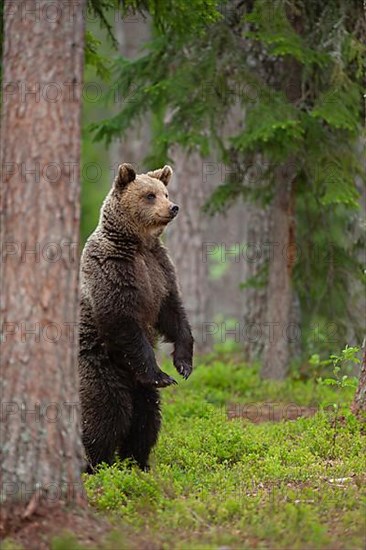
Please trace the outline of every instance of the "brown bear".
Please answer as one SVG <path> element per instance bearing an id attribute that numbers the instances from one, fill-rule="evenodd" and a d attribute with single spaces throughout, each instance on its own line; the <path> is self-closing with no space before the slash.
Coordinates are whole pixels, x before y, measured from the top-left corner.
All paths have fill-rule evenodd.
<path id="1" fill-rule="evenodd" d="M 172 175 L 170 166 L 138 176 L 130 164 L 122 164 L 102 207 L 98 226 L 86 243 L 81 260 L 81 306 L 79 367 L 83 441 L 89 463 L 88 471 L 92 471 L 100 462 L 113 463 L 116 452 L 121 459 L 130 458 L 143 469 L 148 469 L 148 456 L 157 439 L 161 422 L 159 388 L 175 384 L 175 380 L 162 371 L 157 364 L 153 348 L 159 336 L 174 344 L 173 362 L 178 372 L 186 379 L 192 372 L 193 338 L 178 288 L 175 270 L 164 246 L 159 238 L 167 224 L 177 215 L 179 208 L 169 200 L 167 186 Z"/>

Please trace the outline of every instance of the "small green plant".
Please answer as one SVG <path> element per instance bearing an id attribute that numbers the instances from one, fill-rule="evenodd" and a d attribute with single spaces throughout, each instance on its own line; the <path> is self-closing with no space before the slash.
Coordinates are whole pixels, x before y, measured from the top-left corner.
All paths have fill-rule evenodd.
<path id="1" fill-rule="evenodd" d="M 331 385 L 336 386 L 340 389 L 347 387 L 357 388 L 357 378 L 348 376 L 345 372 L 350 370 L 353 365 L 361 363 L 356 354 L 360 351 L 358 347 L 351 347 L 347 346 L 342 350 L 340 355 L 331 354 L 328 360 L 321 360 L 318 354 L 312 355 L 309 361 L 313 367 L 325 367 L 332 366 L 333 377 L 324 378 L 320 377 L 317 379 L 318 383 L 325 385 Z"/>
<path id="2" fill-rule="evenodd" d="M 317 380 L 320 385 L 335 386 L 340 391 L 350 387 L 356 389 L 357 385 L 357 378 L 344 373 L 354 365 L 360 363 L 360 359 L 356 356 L 360 349 L 357 347 L 350 347 L 346 345 L 339 355 L 331 354 L 328 360 L 321 360 L 318 354 L 312 355 L 309 362 L 315 368 L 332 366 L 333 377 L 321 378 L 320 376 Z M 335 455 L 335 447 L 338 435 L 340 402 L 332 404 L 334 412 L 334 418 L 332 423 L 333 431 L 331 455 L 333 459 Z"/>

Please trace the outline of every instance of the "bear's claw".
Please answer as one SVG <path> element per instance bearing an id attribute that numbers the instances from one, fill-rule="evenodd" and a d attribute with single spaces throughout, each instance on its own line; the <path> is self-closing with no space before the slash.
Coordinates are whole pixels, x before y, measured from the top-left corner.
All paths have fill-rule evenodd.
<path id="1" fill-rule="evenodd" d="M 162 371 L 157 375 L 157 376 L 155 380 L 155 385 L 160 388 L 167 387 L 171 385 L 175 385 L 177 384 L 176 380 L 168 375 Z"/>
<path id="2" fill-rule="evenodd" d="M 136 376 L 139 383 L 145 386 L 153 386 L 159 388 L 165 387 L 178 383 L 174 379 L 164 372 L 159 369 L 159 370 L 151 372 L 140 373 Z"/>
<path id="3" fill-rule="evenodd" d="M 181 376 L 186 380 L 187 380 L 190 375 L 192 371 L 192 365 L 186 361 L 182 360 L 180 360 L 175 362 L 175 365 L 176 369 Z"/>

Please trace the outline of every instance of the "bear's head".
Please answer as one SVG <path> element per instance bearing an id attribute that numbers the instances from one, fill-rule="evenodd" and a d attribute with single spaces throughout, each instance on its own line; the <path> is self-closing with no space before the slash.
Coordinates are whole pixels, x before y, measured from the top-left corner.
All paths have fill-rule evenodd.
<path id="1" fill-rule="evenodd" d="M 119 222 L 124 225 L 125 229 L 136 230 L 140 235 L 157 236 L 161 234 L 168 223 L 175 218 L 179 210 L 178 206 L 169 200 L 167 187 L 173 173 L 172 168 L 167 165 L 160 169 L 143 174 L 137 174 L 130 164 L 125 163 L 120 165 L 108 201 L 113 211 L 114 225 Z"/>

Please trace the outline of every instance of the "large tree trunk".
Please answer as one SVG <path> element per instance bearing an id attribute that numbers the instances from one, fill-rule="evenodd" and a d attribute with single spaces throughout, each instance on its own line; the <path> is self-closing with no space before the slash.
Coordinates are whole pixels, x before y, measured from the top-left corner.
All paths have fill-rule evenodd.
<path id="1" fill-rule="evenodd" d="M 5 27 L 1 153 L 2 177 L 2 355 L 2 489 L 5 502 L 31 503 L 29 511 L 41 496 L 53 502 L 63 499 L 78 500 L 83 493 L 80 475 L 83 454 L 80 436 L 77 373 L 78 325 L 78 265 L 80 120 L 83 64 L 85 1 L 60 0 L 56 10 L 51 11 L 47 0 L 7 2 L 5 4 Z"/>
<path id="2" fill-rule="evenodd" d="M 262 373 L 263 378 L 280 379 L 285 378 L 288 369 L 290 356 L 290 341 L 298 339 L 298 326 L 291 322 L 293 305 L 292 278 L 292 272 L 295 259 L 294 220 L 294 187 L 293 180 L 296 167 L 292 161 L 280 169 L 272 207 L 271 240 L 271 255 L 269 261 L 269 269 L 267 309 L 267 314 L 265 326 L 266 334 Z"/>
<path id="3" fill-rule="evenodd" d="M 354 400 L 351 408 L 353 413 L 358 416 L 364 420 L 366 420 L 366 348 L 365 346 L 362 365 L 360 375 L 358 388 L 356 392 Z"/>

